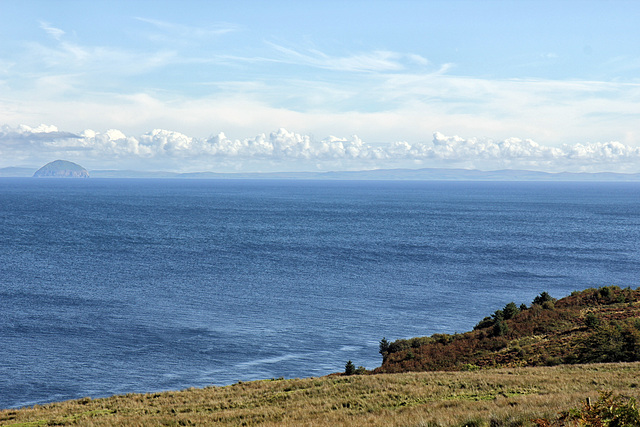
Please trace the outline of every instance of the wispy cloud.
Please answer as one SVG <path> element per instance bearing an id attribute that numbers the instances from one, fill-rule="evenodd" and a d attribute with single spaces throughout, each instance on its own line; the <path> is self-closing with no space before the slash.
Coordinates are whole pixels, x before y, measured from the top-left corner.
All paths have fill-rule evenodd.
<path id="1" fill-rule="evenodd" d="M 276 51 L 280 53 L 283 61 L 295 64 L 310 66 L 330 70 L 356 72 L 385 72 L 400 71 L 406 69 L 408 62 L 416 65 L 424 66 L 429 64 L 428 60 L 417 54 L 404 54 L 383 50 L 379 50 L 340 57 L 329 55 L 321 51 L 314 49 L 303 51 L 285 47 L 276 43 L 265 42 Z"/>
<path id="2" fill-rule="evenodd" d="M 57 40 L 60 40 L 65 33 L 66 32 L 61 29 L 57 28 L 46 22 L 40 22 L 40 28 L 41 28 L 45 31 L 52 37 Z"/>
<path id="3" fill-rule="evenodd" d="M 229 23 L 215 23 L 205 27 L 183 25 L 166 21 L 141 17 L 137 17 L 136 20 L 142 23 L 147 24 L 154 28 L 156 32 L 146 32 L 148 38 L 154 41 L 169 42 L 175 43 L 187 40 L 206 40 L 230 33 L 236 32 L 240 30 L 239 26 Z"/>
<path id="4" fill-rule="evenodd" d="M 154 71 L 177 61 L 175 51 L 162 50 L 152 51 L 141 51 L 107 46 L 85 45 L 69 39 L 64 31 L 44 24 L 40 27 L 53 37 L 53 42 L 42 43 L 33 41 L 25 42 L 18 58 L 7 71 L 7 81 L 9 86 L 20 87 L 20 92 L 39 100 L 44 96 L 60 96 L 67 91 L 78 91 L 73 93 L 80 98 L 91 93 L 100 92 L 111 82 L 122 83 L 125 79 Z M 37 89 L 34 93 L 29 93 L 28 89 Z"/>

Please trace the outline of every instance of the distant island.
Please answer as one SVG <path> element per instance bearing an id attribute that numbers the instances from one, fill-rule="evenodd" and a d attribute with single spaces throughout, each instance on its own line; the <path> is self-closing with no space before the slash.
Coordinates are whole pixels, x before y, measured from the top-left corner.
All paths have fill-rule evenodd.
<path id="1" fill-rule="evenodd" d="M 63 160 L 56 160 L 45 165 L 36 171 L 33 175 L 33 177 L 40 178 L 89 178 L 89 174 L 87 170 L 81 166 L 75 163 Z"/>

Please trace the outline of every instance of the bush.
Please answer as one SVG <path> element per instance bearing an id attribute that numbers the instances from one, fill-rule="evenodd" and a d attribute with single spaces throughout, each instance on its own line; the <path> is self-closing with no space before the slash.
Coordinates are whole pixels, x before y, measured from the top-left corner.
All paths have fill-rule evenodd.
<path id="1" fill-rule="evenodd" d="M 482 329 L 490 327 L 494 325 L 495 321 L 492 317 L 488 317 L 483 318 L 473 329 L 475 330 Z"/>
<path id="2" fill-rule="evenodd" d="M 538 305 L 542 305 L 546 302 L 550 302 L 555 303 L 556 299 L 552 297 L 546 292 L 542 292 L 540 295 L 534 298 L 533 303 L 534 304 Z"/>
<path id="3" fill-rule="evenodd" d="M 640 332 L 629 322 L 612 322 L 608 324 L 602 324 L 595 328 L 594 331 L 582 339 L 578 347 L 577 363 L 598 363 L 621 362 L 631 362 L 640 360 Z"/>
<path id="4" fill-rule="evenodd" d="M 576 408 L 563 412 L 556 420 L 538 419 L 532 421 L 540 427 L 573 425 L 621 427 L 624 426 L 640 426 L 640 413 L 633 398 L 626 399 L 620 396 L 614 396 L 612 392 L 602 392 L 599 399 L 593 404 L 588 400 L 584 403 L 581 408 Z"/>
<path id="5" fill-rule="evenodd" d="M 613 293 L 612 287 L 603 287 L 599 289 L 599 292 L 602 297 L 608 300 L 610 299 Z"/>
<path id="6" fill-rule="evenodd" d="M 542 303 L 542 307 L 545 309 L 552 310 L 555 308 L 555 304 L 554 301 L 546 301 Z"/>
<path id="7" fill-rule="evenodd" d="M 410 347 L 410 344 L 408 340 L 403 339 L 399 339 L 389 343 L 388 352 L 388 354 L 396 353 L 406 349 Z"/>
<path id="8" fill-rule="evenodd" d="M 450 343 L 455 339 L 454 336 L 447 334 L 432 334 L 432 339 L 441 344 L 442 344 L 446 345 Z"/>
<path id="9" fill-rule="evenodd" d="M 588 329 L 594 329 L 598 327 L 600 325 L 600 321 L 598 317 L 592 313 L 589 313 L 585 318 L 585 324 Z"/>
<path id="10" fill-rule="evenodd" d="M 503 320 L 496 322 L 493 328 L 493 335 L 496 336 L 502 336 L 507 334 L 508 330 L 508 325 Z"/>
<path id="11" fill-rule="evenodd" d="M 463 364 L 460 368 L 461 371 L 475 371 L 480 370 L 480 366 L 473 364 L 466 363 L 468 364 Z"/>

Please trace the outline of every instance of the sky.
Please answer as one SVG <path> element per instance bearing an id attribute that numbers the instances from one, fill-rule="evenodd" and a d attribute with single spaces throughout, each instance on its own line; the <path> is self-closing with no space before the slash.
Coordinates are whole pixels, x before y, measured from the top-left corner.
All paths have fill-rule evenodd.
<path id="1" fill-rule="evenodd" d="M 90 170 L 102 169 L 237 172 L 355 170 L 438 167 L 490 170 L 525 169 L 553 172 L 640 172 L 640 3 L 620 0 L 518 0 L 273 1 L 0 0 L 0 167 L 16 166 L 37 167 L 56 159 L 75 161 Z"/>

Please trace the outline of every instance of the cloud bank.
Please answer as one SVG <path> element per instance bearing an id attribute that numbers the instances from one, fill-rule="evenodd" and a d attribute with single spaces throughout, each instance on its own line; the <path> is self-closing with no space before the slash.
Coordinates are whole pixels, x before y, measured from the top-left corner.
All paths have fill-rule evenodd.
<path id="1" fill-rule="evenodd" d="M 449 136 L 436 132 L 429 141 L 414 143 L 399 141 L 384 143 L 367 143 L 355 135 L 348 138 L 330 136 L 320 139 L 282 129 L 243 139 L 230 139 L 222 132 L 207 138 L 195 138 L 176 131 L 156 129 L 138 136 L 132 136 L 115 129 L 99 132 L 88 129 L 78 133 L 63 131 L 52 125 L 41 125 L 37 127 L 4 125 L 0 129 L 0 166 L 28 165 L 33 166 L 59 158 L 81 162 L 94 170 L 107 168 L 149 170 L 168 169 L 178 171 L 234 171 L 348 170 L 405 167 L 458 167 L 487 170 L 500 168 L 515 169 L 522 168 L 552 172 L 565 171 L 581 171 L 640 172 L 640 149 L 616 141 L 567 144 L 557 147 L 544 146 L 530 139 L 512 138 L 498 140 Z"/>

